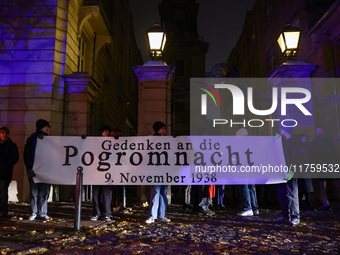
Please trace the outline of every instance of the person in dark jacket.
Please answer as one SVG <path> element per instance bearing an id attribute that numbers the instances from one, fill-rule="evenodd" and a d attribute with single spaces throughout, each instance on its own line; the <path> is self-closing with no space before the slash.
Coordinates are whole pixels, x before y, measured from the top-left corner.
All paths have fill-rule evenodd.
<path id="1" fill-rule="evenodd" d="M 18 162 L 19 158 L 19 154 L 17 146 L 9 137 L 10 132 L 9 128 L 5 127 L 1 127 L 0 130 L 0 217 L 8 215 L 8 191 L 9 185 L 12 179 L 14 165 Z"/>
<path id="2" fill-rule="evenodd" d="M 308 153 L 309 159 L 309 163 L 324 166 L 326 166 L 328 173 L 333 173 L 332 165 L 334 168 L 338 164 L 340 164 L 340 157 L 337 151 L 335 144 L 332 139 L 324 135 L 324 127 L 318 125 L 315 129 L 315 138 L 310 144 Z M 331 179 L 319 179 L 320 195 L 324 206 L 324 210 L 328 211 L 332 211 L 328 200 L 327 191 L 326 181 Z M 339 199 L 340 199 L 340 179 L 336 178 L 338 179 L 333 179 L 334 187 Z"/>
<path id="3" fill-rule="evenodd" d="M 168 203 L 167 194 L 167 190 L 168 186 L 166 185 L 154 185 L 152 189 L 151 194 L 149 212 L 149 216 L 147 220 L 145 222 L 148 224 L 154 223 L 156 219 L 160 222 L 169 223 L 171 220 L 165 217 L 167 207 Z M 153 136 L 165 136 L 166 134 L 166 126 L 163 122 L 159 121 L 157 121 L 153 124 L 153 128 L 155 132 Z"/>
<path id="4" fill-rule="evenodd" d="M 112 209 L 111 211 L 112 193 L 112 186 L 110 185 L 93 185 L 92 187 L 93 205 L 93 215 L 94 215 L 91 219 L 92 221 L 96 221 L 100 218 L 101 218 L 106 221 L 111 221 Z M 104 137 L 109 137 L 111 132 L 111 128 L 105 125 L 102 125 L 98 130 L 100 135 Z"/>
<path id="5" fill-rule="evenodd" d="M 51 218 L 47 214 L 47 203 L 50 191 L 50 184 L 40 183 L 35 183 L 33 179 L 36 176 L 33 170 L 34 158 L 40 155 L 35 155 L 36 146 L 37 142 L 37 138 L 41 139 L 45 136 L 47 136 L 50 128 L 49 122 L 43 119 L 36 120 L 36 132 L 31 135 L 26 141 L 24 149 L 24 162 L 26 167 L 30 188 L 30 203 L 31 215 L 29 216 L 29 220 L 34 220 L 37 216 L 41 218 L 47 220 Z"/>
<path id="6" fill-rule="evenodd" d="M 279 184 L 278 189 L 278 198 L 281 208 L 282 217 L 277 220 L 278 223 L 288 222 L 292 225 L 298 225 L 300 222 L 300 212 L 299 208 L 298 187 L 297 179 L 295 178 L 287 177 L 288 173 L 286 177 L 288 183 Z M 293 129 L 292 127 L 288 127 L 280 126 L 280 133 L 283 137 L 283 148 L 286 164 L 288 168 L 292 165 L 299 163 L 299 157 L 300 143 L 291 136 Z"/>
<path id="7" fill-rule="evenodd" d="M 298 179 L 299 199 L 300 206 L 302 203 L 302 199 L 304 195 L 306 200 L 307 206 L 307 210 L 314 211 L 316 211 L 312 204 L 311 197 L 311 193 L 315 191 L 313 186 L 312 179 L 310 178 L 304 177 L 306 178 L 302 178 Z M 300 154 L 300 160 L 299 165 L 304 166 L 303 170 L 305 171 L 306 169 L 306 165 L 309 161 L 308 156 L 309 144 L 307 135 L 303 134 L 299 136 L 298 136 L 300 143 L 301 141 Z"/>

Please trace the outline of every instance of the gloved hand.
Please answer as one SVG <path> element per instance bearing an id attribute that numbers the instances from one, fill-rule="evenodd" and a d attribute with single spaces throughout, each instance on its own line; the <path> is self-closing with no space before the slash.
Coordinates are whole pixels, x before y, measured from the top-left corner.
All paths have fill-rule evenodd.
<path id="1" fill-rule="evenodd" d="M 36 176 L 35 172 L 31 169 L 28 169 L 27 172 L 27 176 L 30 178 L 32 178 Z"/>
<path id="2" fill-rule="evenodd" d="M 288 181 L 292 179 L 294 175 L 294 173 L 295 172 L 291 171 L 290 172 L 289 171 L 285 177 L 286 180 Z"/>

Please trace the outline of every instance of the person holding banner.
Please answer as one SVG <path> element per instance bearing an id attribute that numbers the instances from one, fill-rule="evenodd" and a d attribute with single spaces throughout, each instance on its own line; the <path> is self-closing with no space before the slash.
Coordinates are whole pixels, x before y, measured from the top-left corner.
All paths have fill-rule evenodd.
<path id="1" fill-rule="evenodd" d="M 10 132 L 9 128 L 5 127 L 1 127 L 0 130 L 0 217 L 8 215 L 8 189 L 12 179 L 13 169 L 14 165 L 18 162 L 19 158 L 19 154 L 17 146 L 9 137 Z"/>
<path id="2" fill-rule="evenodd" d="M 248 216 L 259 215 L 259 211 L 256 192 L 256 189 L 254 184 L 247 184 L 243 185 L 238 185 L 238 190 L 240 195 L 241 203 L 243 210 L 242 212 L 238 213 L 238 216 Z M 241 128 L 236 132 L 236 136 L 248 136 L 248 130 L 245 128 Z"/>
<path id="3" fill-rule="evenodd" d="M 111 211 L 112 191 L 112 187 L 109 185 L 94 185 L 92 186 L 93 204 L 93 211 L 94 215 L 91 219 L 92 221 L 96 221 L 101 217 L 106 221 L 111 221 L 111 216 L 112 212 Z M 111 128 L 105 125 L 102 125 L 99 129 L 99 134 L 104 137 L 109 137 L 111 132 Z M 101 205 L 101 201 L 103 201 L 102 203 Z"/>
<path id="4" fill-rule="evenodd" d="M 149 212 L 149 216 L 147 220 L 145 222 L 148 224 L 154 223 L 156 219 L 160 222 L 162 222 L 169 223 L 171 220 L 165 217 L 167 205 L 168 205 L 167 192 L 167 185 L 154 185 L 152 189 L 151 194 Z M 159 121 L 158 121 L 154 123 L 153 128 L 155 132 L 154 136 L 165 136 L 166 134 L 166 126 L 163 122 Z"/>
<path id="5" fill-rule="evenodd" d="M 309 163 L 317 165 L 327 166 L 325 170 L 329 173 L 336 173 L 333 167 L 336 168 L 336 164 L 340 164 L 340 158 L 337 152 L 336 147 L 332 139 L 324 135 L 324 126 L 317 126 L 315 129 L 315 139 L 310 143 L 309 152 Z M 332 180 L 330 179 L 319 179 L 320 194 L 323 205 L 325 211 L 332 211 L 328 200 L 327 191 L 326 180 Z M 340 199 L 340 179 L 333 179 L 334 187 L 339 199 Z"/>
<path id="6" fill-rule="evenodd" d="M 112 199 L 111 203 L 112 213 L 115 212 L 119 211 L 119 210 L 122 206 L 123 208 L 126 206 L 122 200 L 124 200 L 123 195 L 126 188 L 125 186 L 117 185 L 113 185 L 112 188 Z M 114 127 L 111 129 L 110 136 L 110 137 L 114 137 L 116 140 L 119 139 L 120 136 L 122 136 L 122 130 L 118 127 Z"/>
<path id="7" fill-rule="evenodd" d="M 38 216 L 43 219 L 47 220 L 51 218 L 47 214 L 48 207 L 47 203 L 50 192 L 50 184 L 42 183 L 35 183 L 33 179 L 35 176 L 33 169 L 32 171 L 35 157 L 39 157 L 39 155 L 35 155 L 36 146 L 37 142 L 37 138 L 43 139 L 44 136 L 47 136 L 50 128 L 49 122 L 43 119 L 36 120 L 36 132 L 32 134 L 26 141 L 24 149 L 24 162 L 26 167 L 30 188 L 30 203 L 31 215 L 29 216 L 29 220 L 34 220 Z"/>
<path id="8" fill-rule="evenodd" d="M 298 181 L 299 196 L 299 200 L 300 206 L 302 203 L 302 199 L 304 195 L 306 200 L 307 206 L 307 210 L 313 211 L 317 211 L 316 210 L 312 205 L 311 198 L 311 193 L 315 191 L 313 186 L 312 179 L 310 178 L 299 178 Z M 298 136 L 301 143 L 300 150 L 300 164 L 303 165 L 309 162 L 308 155 L 308 150 L 309 144 L 307 135 L 303 134 L 299 136 Z M 306 168 L 303 169 L 306 170 Z"/>
<path id="9" fill-rule="evenodd" d="M 297 179 L 293 178 L 290 172 L 286 176 L 287 183 L 279 184 L 278 191 L 278 199 L 281 207 L 282 217 L 277 220 L 278 223 L 283 223 L 288 222 L 294 226 L 300 224 L 300 212 L 299 207 L 298 186 Z M 292 134 L 293 128 L 289 127 L 281 126 L 280 129 L 280 133 L 283 139 L 283 146 L 284 154 L 287 166 L 293 165 L 299 163 L 299 158 L 298 160 L 300 149 L 299 143 L 296 138 L 292 138 Z"/>

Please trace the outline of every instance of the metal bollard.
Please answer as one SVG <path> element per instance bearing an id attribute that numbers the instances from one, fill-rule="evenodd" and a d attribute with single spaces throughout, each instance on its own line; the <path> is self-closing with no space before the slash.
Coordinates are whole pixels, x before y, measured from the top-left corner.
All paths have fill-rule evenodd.
<path id="1" fill-rule="evenodd" d="M 83 179 L 83 167 L 79 166 L 77 169 L 76 191 L 75 198 L 75 210 L 74 227 L 75 231 L 79 232 L 80 230 L 81 212 L 82 189 Z"/>
<path id="2" fill-rule="evenodd" d="M 123 207 L 125 210 L 126 206 L 126 187 L 124 184 L 123 189 Z"/>

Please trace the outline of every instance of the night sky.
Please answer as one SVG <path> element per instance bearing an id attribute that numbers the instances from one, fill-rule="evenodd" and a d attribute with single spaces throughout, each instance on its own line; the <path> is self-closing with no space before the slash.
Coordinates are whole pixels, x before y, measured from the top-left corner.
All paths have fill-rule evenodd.
<path id="1" fill-rule="evenodd" d="M 233 0 L 195 0 L 199 3 L 198 24 L 198 33 L 205 41 L 209 43 L 209 49 L 206 58 L 206 71 L 210 71 L 215 64 L 220 63 L 225 63 L 232 49 L 236 44 L 242 30 L 246 11 L 253 8 L 255 0 L 243 0 L 239 1 Z M 160 0 L 130 0 L 130 8 L 133 15 L 136 42 L 142 53 L 144 62 L 148 61 L 148 48 L 146 35 L 145 31 L 155 23 L 160 23 L 160 19 L 158 11 L 158 3 L 163 2 Z"/>

